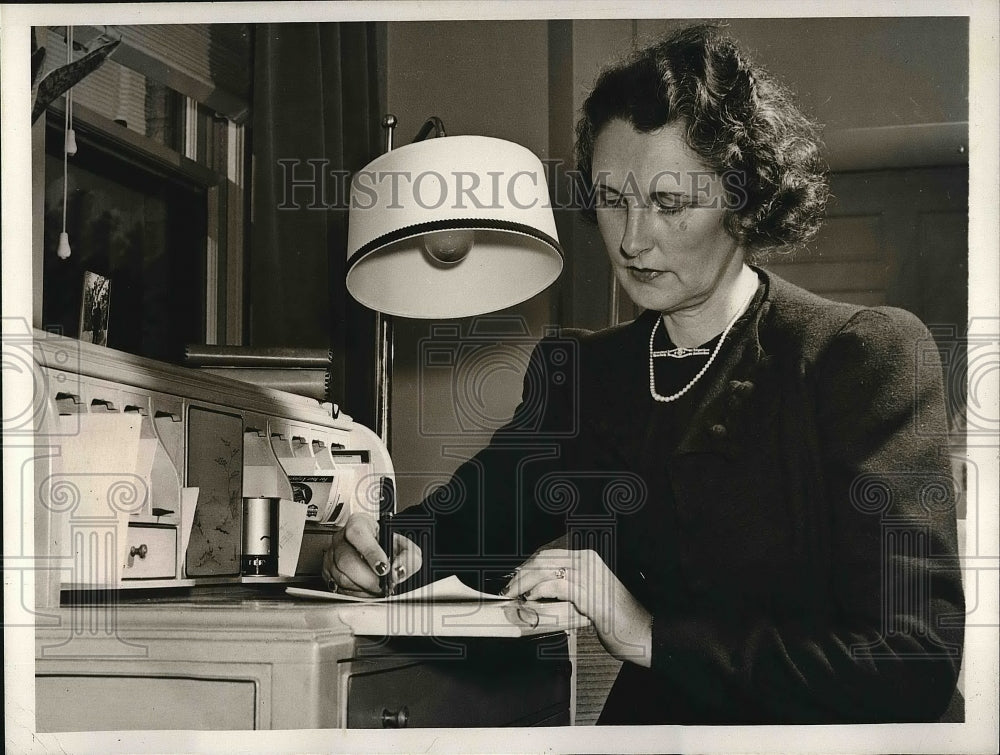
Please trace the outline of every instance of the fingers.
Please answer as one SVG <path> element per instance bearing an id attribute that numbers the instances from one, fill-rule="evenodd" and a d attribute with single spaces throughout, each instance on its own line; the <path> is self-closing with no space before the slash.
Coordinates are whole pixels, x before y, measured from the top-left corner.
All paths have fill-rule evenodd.
<path id="1" fill-rule="evenodd" d="M 532 587 L 524 597 L 525 599 L 536 600 L 552 599 L 571 602 L 576 602 L 578 596 L 579 590 L 566 579 L 547 579 Z"/>
<path id="2" fill-rule="evenodd" d="M 390 560 L 378 544 L 377 538 L 378 526 L 374 519 L 367 515 L 357 514 L 351 516 L 343 529 L 335 533 L 332 546 L 324 558 L 323 571 L 324 579 L 335 584 L 340 592 L 356 595 L 378 595 L 382 592 L 379 577 L 387 573 L 390 567 Z M 390 584 L 394 586 L 404 581 L 420 570 L 422 562 L 422 551 L 416 544 L 399 534 L 395 534 L 391 564 Z"/>
<path id="3" fill-rule="evenodd" d="M 321 574 L 324 583 L 330 583 L 333 579 L 334 551 L 332 546 L 325 551 L 322 563 Z"/>
<path id="4" fill-rule="evenodd" d="M 536 589 L 545 582 L 554 580 L 566 582 L 578 559 L 578 551 L 570 551 L 563 549 L 549 549 L 537 552 L 517 569 L 514 576 L 502 591 L 500 595 L 535 597 Z M 551 591 L 554 587 L 546 589 Z"/>
<path id="5" fill-rule="evenodd" d="M 339 587 L 336 591 L 340 594 L 353 597 L 366 598 L 379 597 L 379 593 L 373 593 L 369 590 L 353 589 L 343 587 Z"/>
<path id="6" fill-rule="evenodd" d="M 376 540 L 377 525 L 372 518 L 361 514 L 351 516 L 344 528 L 335 532 L 331 545 L 324 557 L 322 574 L 328 585 L 332 584 L 340 591 L 349 594 L 374 596 L 380 593 L 379 581 L 371 563 L 387 562 Z M 368 558 L 364 555 L 362 549 L 368 550 Z"/>
<path id="7" fill-rule="evenodd" d="M 375 574 L 383 577 L 389 569 L 389 558 L 379 545 L 377 535 L 377 524 L 373 518 L 367 515 L 358 513 L 350 516 L 344 529 L 344 536 L 346 540 L 357 552 Z"/>
<path id="8" fill-rule="evenodd" d="M 378 578 L 371 569 L 369 565 L 349 543 L 342 541 L 333 545 L 333 579 L 342 590 L 348 592 L 361 592 L 372 595 L 380 594 L 380 587 Z"/>
<path id="9" fill-rule="evenodd" d="M 394 534 L 394 552 L 392 562 L 390 578 L 390 585 L 395 586 L 403 582 L 418 571 L 422 564 L 422 551 L 415 543 L 399 534 Z"/>

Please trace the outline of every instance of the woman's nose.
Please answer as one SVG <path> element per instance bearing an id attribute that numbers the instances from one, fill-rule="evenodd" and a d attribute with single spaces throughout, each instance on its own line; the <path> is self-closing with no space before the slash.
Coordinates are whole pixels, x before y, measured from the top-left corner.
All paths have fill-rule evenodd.
<path id="1" fill-rule="evenodd" d="M 620 246 L 620 252 L 626 259 L 633 260 L 652 247 L 646 221 L 646 213 L 643 207 L 635 205 L 628 205 L 625 228 Z"/>

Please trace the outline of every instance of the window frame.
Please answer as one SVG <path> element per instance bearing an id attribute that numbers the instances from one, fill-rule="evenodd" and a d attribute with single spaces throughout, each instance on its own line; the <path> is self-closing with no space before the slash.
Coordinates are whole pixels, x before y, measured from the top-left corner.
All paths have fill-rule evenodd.
<path id="1" fill-rule="evenodd" d="M 195 185 L 206 192 L 206 234 L 204 254 L 204 318 L 201 331 L 205 344 L 242 344 L 246 331 L 248 297 L 244 277 L 246 265 L 249 192 L 245 188 L 249 143 L 249 126 L 237 123 L 186 97 L 183 153 L 113 121 L 78 102 L 73 102 L 73 129 L 92 146 L 135 166 L 137 171 L 160 173 L 170 179 Z M 67 100 L 64 96 L 53 102 L 32 128 L 33 224 L 34 327 L 43 328 L 42 305 L 44 258 L 44 233 L 45 141 L 48 128 L 63 128 Z"/>

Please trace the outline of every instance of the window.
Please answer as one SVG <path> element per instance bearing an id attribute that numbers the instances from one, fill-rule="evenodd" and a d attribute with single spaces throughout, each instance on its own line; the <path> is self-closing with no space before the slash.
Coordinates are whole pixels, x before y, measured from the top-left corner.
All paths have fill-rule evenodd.
<path id="1" fill-rule="evenodd" d="M 113 140 L 96 128 L 78 128 L 78 153 L 68 161 L 66 224 L 73 254 L 63 261 L 56 254 L 62 224 L 63 172 L 63 120 L 53 113 L 46 132 L 43 318 L 45 327 L 74 336 L 78 333 L 84 270 L 94 272 L 111 280 L 107 346 L 136 354 L 174 362 L 183 356 L 184 344 L 203 342 L 205 335 L 205 263 L 207 223 L 207 187 L 136 158 L 124 156 Z"/>
<path id="2" fill-rule="evenodd" d="M 44 183 L 44 209 L 35 209 L 35 222 L 43 224 L 40 267 L 43 272 L 41 320 L 36 326 L 78 336 L 84 271 L 90 270 L 110 279 L 110 313 L 107 346 L 144 356 L 171 361 L 181 360 L 186 343 L 241 343 L 244 322 L 243 301 L 245 130 L 243 123 L 249 112 L 250 34 L 249 25 L 151 25 L 135 27 L 74 27 L 74 59 L 109 39 L 122 40 L 112 57 L 73 88 L 72 115 L 79 151 L 67 160 L 66 225 L 73 254 L 60 260 L 56 253 L 63 222 L 63 160 L 65 97 L 52 104 L 37 128 L 44 130 L 44 158 L 35 162 L 35 181 Z M 66 62 L 66 27 L 35 28 L 37 43 L 47 49 L 43 75 Z"/>

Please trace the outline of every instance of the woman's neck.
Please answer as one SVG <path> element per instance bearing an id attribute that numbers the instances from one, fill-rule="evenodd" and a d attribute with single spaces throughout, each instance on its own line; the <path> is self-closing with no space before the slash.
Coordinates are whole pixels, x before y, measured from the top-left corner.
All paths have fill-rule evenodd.
<path id="1" fill-rule="evenodd" d="M 758 275 L 748 266 L 743 264 L 735 276 L 727 281 L 721 281 L 710 297 L 696 307 L 677 312 L 663 314 L 664 324 L 671 341 L 676 346 L 697 347 L 720 334 L 734 318 L 738 317 L 747 306 L 759 284 Z"/>

